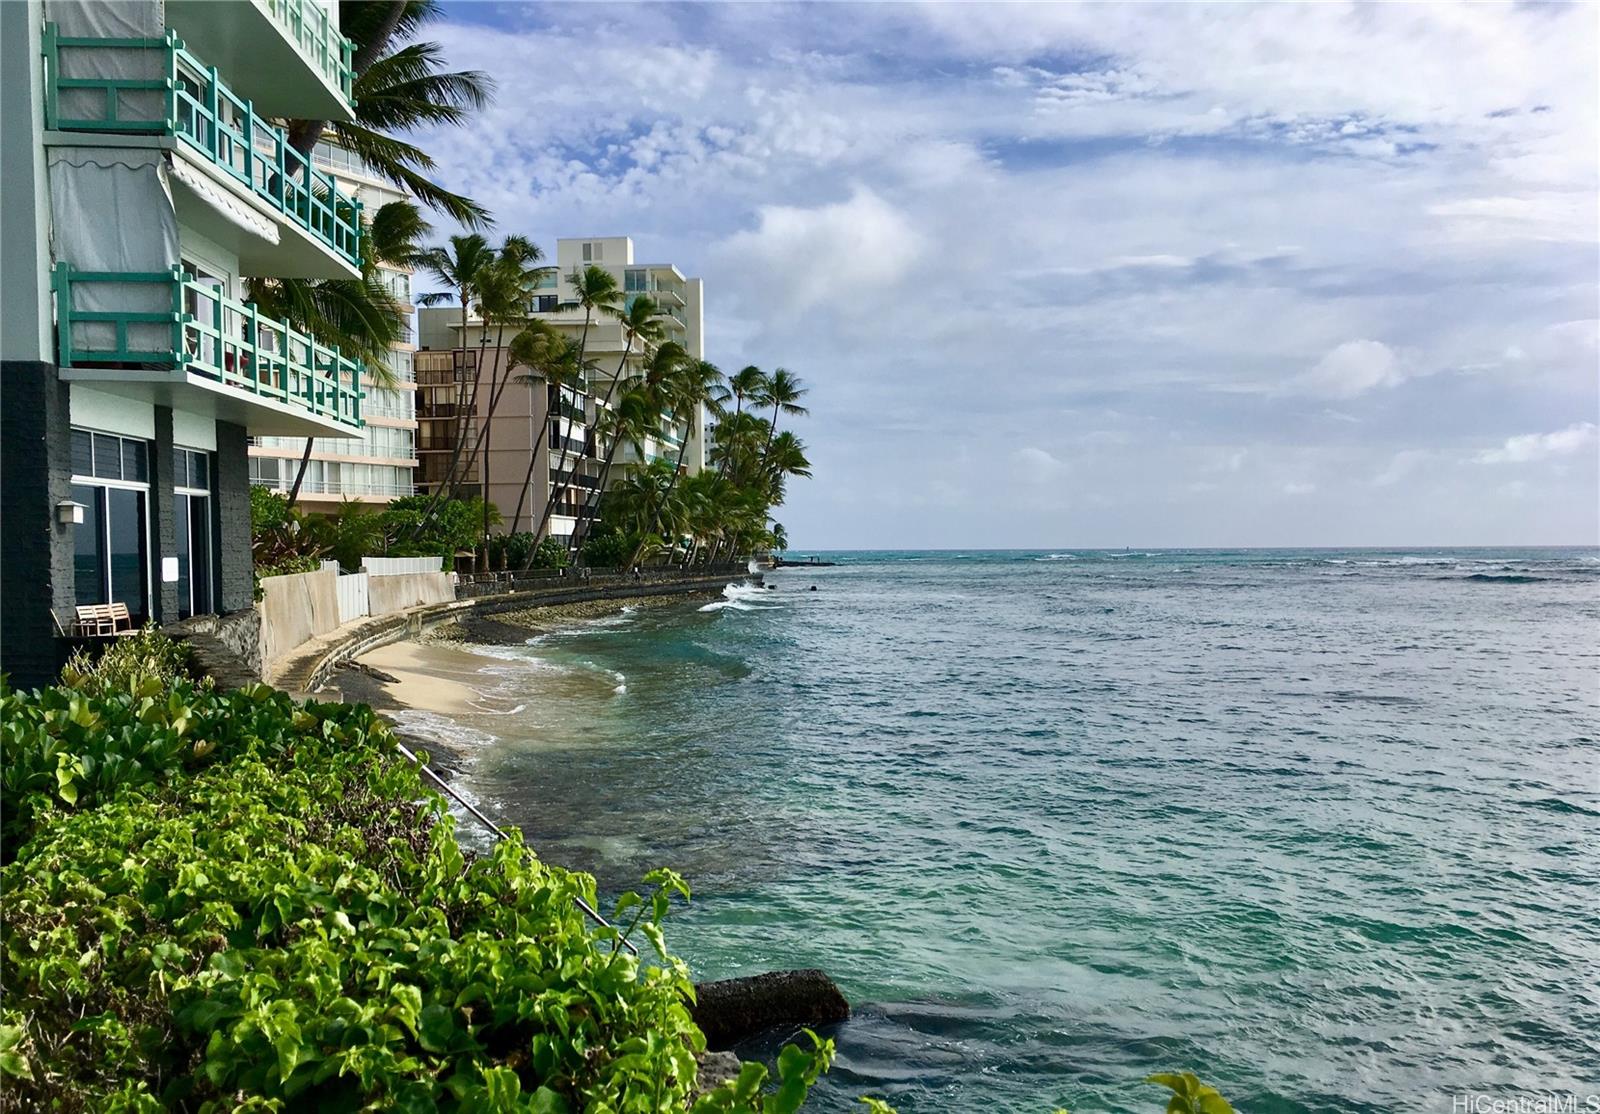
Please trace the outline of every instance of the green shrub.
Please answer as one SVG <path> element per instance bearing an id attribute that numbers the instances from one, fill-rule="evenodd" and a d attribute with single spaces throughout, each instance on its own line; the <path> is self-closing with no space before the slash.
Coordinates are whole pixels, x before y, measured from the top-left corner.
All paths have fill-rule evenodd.
<path id="1" fill-rule="evenodd" d="M 240 694 L 182 692 L 182 708 L 151 693 L 97 699 L 67 688 L 4 696 L 7 823 L 17 802 L 39 798 L 3 872 L 6 997 L 0 1024 L 0 1068 L 8 1094 L 20 1107 L 68 1110 L 255 1109 L 664 1112 L 685 1110 L 703 1039 L 688 1016 L 689 972 L 666 951 L 661 922 L 684 883 L 668 871 L 652 875 L 653 892 L 619 899 L 616 923 L 631 922 L 657 954 L 647 965 L 620 948 L 618 930 L 590 928 L 573 899 L 596 900 L 592 878 L 539 863 L 515 837 L 472 859 L 456 845 L 452 820 L 409 763 L 395 758 L 389 729 L 364 705 L 296 705 L 284 694 L 258 685 Z M 778 1088 L 763 1096 L 760 1064 L 695 1103 L 697 1112 L 792 1112 L 831 1057 L 831 1042 L 781 1055 Z M 68 776 L 77 791 L 9 784 L 13 767 L 53 774 L 59 754 L 79 756 L 136 749 L 150 775 L 108 782 Z"/>
<path id="2" fill-rule="evenodd" d="M 638 547 L 638 539 L 625 534 L 601 520 L 584 542 L 581 553 L 583 563 L 593 568 L 615 568 L 624 565 Z"/>
<path id="3" fill-rule="evenodd" d="M 531 568 L 565 568 L 568 563 L 568 554 L 566 546 L 553 537 L 545 537 L 533 550 Z"/>
<path id="4" fill-rule="evenodd" d="M 187 644 L 169 639 L 153 624 L 148 624 L 136 634 L 115 640 L 94 660 L 82 649 L 76 650 L 62 670 L 62 683 L 90 695 L 106 695 L 112 692 L 138 692 L 152 678 L 165 688 L 177 682 L 195 680 L 190 669 L 190 650 Z M 209 686 L 209 678 L 201 682 Z"/>

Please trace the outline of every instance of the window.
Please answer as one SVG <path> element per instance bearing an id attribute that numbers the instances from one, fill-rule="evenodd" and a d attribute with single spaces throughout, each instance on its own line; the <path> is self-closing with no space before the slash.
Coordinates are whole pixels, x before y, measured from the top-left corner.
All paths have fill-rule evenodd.
<path id="1" fill-rule="evenodd" d="M 555 295 L 539 295 L 536 300 L 535 311 L 542 313 L 553 313 L 558 311 L 559 307 L 559 297 Z"/>
<path id="2" fill-rule="evenodd" d="M 149 618 L 148 444 L 140 439 L 80 429 L 71 430 L 72 500 L 85 506 L 84 522 L 74 528 L 75 596 L 79 604 L 124 603 L 137 624 Z"/>
<path id="3" fill-rule="evenodd" d="M 599 242 L 585 242 L 582 246 L 582 259 L 586 262 L 598 262 L 603 260 L 603 244 Z"/>
<path id="4" fill-rule="evenodd" d="M 174 525 L 179 574 L 177 585 L 180 619 L 212 611 L 212 584 L 214 576 L 209 478 L 211 471 L 210 455 L 204 451 L 174 448 Z"/>

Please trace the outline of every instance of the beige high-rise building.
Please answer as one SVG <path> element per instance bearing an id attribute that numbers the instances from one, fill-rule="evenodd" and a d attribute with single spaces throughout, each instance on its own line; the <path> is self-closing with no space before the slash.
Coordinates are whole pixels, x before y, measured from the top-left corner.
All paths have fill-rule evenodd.
<path id="1" fill-rule="evenodd" d="M 417 433 L 413 355 L 416 350 L 412 298 L 412 273 L 409 268 L 383 265 L 379 273 L 408 318 L 400 341 L 391 347 L 388 368 L 396 383 L 390 387 L 378 386 L 369 367 L 362 380 L 365 427 L 360 438 L 316 439 L 298 499 L 307 510 L 331 511 L 348 499 L 379 506 L 414 492 Z M 344 192 L 361 201 L 368 217 L 386 204 L 409 197 L 386 180 L 376 177 L 357 156 L 324 138 L 313 149 L 314 166 L 330 174 Z M 304 439 L 264 436 L 250 439 L 250 482 L 286 493 L 292 485 L 305 447 Z"/>
<path id="2" fill-rule="evenodd" d="M 474 315 L 463 326 L 460 306 L 419 309 L 418 395 L 419 491 L 435 484 L 474 461 L 461 489 L 475 494 L 485 490 L 502 515 L 501 531 L 533 530 L 549 498 L 570 474 L 564 498 L 542 533 L 570 538 L 582 500 L 596 487 L 606 447 L 594 438 L 595 423 L 614 382 L 640 373 L 645 357 L 636 344 L 625 359 L 626 341 L 618 319 L 597 314 L 590 322 L 585 352 L 596 369 L 585 391 L 563 390 L 558 401 L 551 392 L 513 382 L 500 393 L 485 451 L 472 452 L 490 403 L 489 382 L 506 380 L 500 342 L 508 341 L 515 328 L 487 327 Z M 612 272 L 627 304 L 646 293 L 659 304 L 664 335 L 697 359 L 703 358 L 703 284 L 670 264 L 636 263 L 632 239 L 625 237 L 559 238 L 551 272 L 531 291 L 530 314 L 577 339 L 584 331 L 584 315 L 567 276 L 592 264 Z M 644 460 L 682 460 L 686 473 L 698 473 L 705 460 L 705 414 L 696 412 L 644 445 Z M 463 424 L 457 407 L 470 400 L 481 346 L 483 365 L 474 413 Z M 641 459 L 629 445 L 615 455 L 612 482 Z M 544 435 L 527 494 L 530 454 L 546 418 L 554 423 Z M 468 430 L 461 452 L 455 452 L 455 438 L 463 428 Z"/>

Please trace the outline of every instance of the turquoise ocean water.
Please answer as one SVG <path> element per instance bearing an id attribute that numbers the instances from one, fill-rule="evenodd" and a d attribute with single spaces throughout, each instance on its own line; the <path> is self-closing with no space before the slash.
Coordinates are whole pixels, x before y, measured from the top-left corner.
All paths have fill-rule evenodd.
<path id="1" fill-rule="evenodd" d="M 495 818 L 520 826 L 546 859 L 591 871 L 614 893 L 657 864 L 689 876 L 696 900 L 669 925 L 669 939 L 706 979 L 801 965 L 827 968 L 859 1009 L 836 1033 L 840 1057 L 811 1108 L 846 1112 L 867 1092 L 912 1111 L 1158 1110 L 1148 1072 L 1191 1067 L 1219 1085 L 1243 1111 L 1448 1111 L 1461 1093 L 1600 1092 L 1600 550 L 1529 550 L 1065 551 L 824 554 L 837 568 L 779 570 L 767 590 L 732 587 L 722 600 L 641 609 L 510 647 L 484 648 L 483 709 L 452 721 L 413 712 L 412 727 L 446 733 L 469 751 L 461 783 Z"/>

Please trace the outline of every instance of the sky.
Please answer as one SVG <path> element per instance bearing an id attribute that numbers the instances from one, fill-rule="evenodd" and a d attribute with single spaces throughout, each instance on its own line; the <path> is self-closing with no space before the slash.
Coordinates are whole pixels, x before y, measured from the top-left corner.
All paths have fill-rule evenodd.
<path id="1" fill-rule="evenodd" d="M 454 68 L 484 69 L 499 86 L 495 105 L 469 127 L 423 134 L 443 181 L 492 209 L 496 234 L 525 233 L 552 251 L 557 237 L 631 235 L 639 259 L 670 262 L 705 281 L 706 357 L 723 369 L 787 367 L 809 385 L 810 417 L 795 421 L 815 468 L 778 513 L 795 548 L 1597 544 L 1600 539 L 1600 258 L 1599 5 L 588 4 L 452 4 L 430 30 Z"/>

